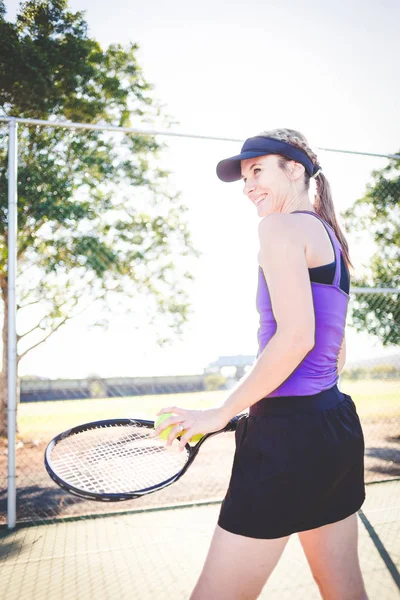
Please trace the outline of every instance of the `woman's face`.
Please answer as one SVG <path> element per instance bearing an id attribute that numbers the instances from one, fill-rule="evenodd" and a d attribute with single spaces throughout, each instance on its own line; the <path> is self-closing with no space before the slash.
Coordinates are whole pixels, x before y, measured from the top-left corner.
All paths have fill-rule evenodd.
<path id="1" fill-rule="evenodd" d="M 285 205 L 290 204 L 296 195 L 296 187 L 285 171 L 279 167 L 279 161 L 281 157 L 277 155 L 268 155 L 247 159 L 241 161 L 241 169 L 244 186 L 243 192 L 251 201 L 256 206 L 259 218 L 275 212 L 284 212 Z M 292 164 L 297 164 L 292 161 L 288 164 L 289 170 Z"/>

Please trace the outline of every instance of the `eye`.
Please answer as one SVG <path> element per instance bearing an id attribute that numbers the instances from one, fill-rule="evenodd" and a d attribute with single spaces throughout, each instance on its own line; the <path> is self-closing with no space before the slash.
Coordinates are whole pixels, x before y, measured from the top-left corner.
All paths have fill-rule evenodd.
<path id="1" fill-rule="evenodd" d="M 254 167 L 253 173 L 256 174 L 256 172 L 260 172 L 261 170 L 261 169 L 256 167 L 255 169 Z"/>

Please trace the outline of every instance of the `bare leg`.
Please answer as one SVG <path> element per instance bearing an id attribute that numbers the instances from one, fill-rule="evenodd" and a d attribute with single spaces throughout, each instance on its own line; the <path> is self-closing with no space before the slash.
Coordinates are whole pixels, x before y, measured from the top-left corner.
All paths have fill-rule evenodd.
<path id="1" fill-rule="evenodd" d="M 324 600 L 368 600 L 360 568 L 357 545 L 358 540 L 357 521 L 357 516 L 354 514 L 341 521 L 308 531 L 299 533 L 299 537 L 315 580 L 319 587 L 321 595 Z"/>
<path id="2" fill-rule="evenodd" d="M 230 533 L 217 525 L 211 543 L 207 557 L 200 577 L 189 600 L 255 600 L 261 592 L 266 582 L 276 565 L 284 549 L 289 537 L 268 540 L 256 539 Z"/>

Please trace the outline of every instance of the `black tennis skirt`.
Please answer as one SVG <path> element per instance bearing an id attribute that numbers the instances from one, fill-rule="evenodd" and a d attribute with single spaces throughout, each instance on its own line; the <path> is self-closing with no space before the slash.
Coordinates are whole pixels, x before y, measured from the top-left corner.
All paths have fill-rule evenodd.
<path id="1" fill-rule="evenodd" d="M 230 481 L 226 496 L 222 504 L 218 522 L 220 527 L 235 534 L 262 539 L 278 538 L 339 521 L 354 513 L 361 507 L 365 498 L 364 475 L 364 440 L 361 426 L 354 403 L 350 396 L 342 393 L 336 386 L 312 396 L 271 397 L 263 399 L 251 407 L 249 416 L 240 420 L 236 432 L 236 449 Z"/>

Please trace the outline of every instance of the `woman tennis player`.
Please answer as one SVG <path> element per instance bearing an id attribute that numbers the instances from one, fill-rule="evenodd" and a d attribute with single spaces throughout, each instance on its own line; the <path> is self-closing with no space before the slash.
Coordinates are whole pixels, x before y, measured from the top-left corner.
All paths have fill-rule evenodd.
<path id="1" fill-rule="evenodd" d="M 235 415 L 249 408 L 249 417 L 240 420 L 236 434 L 236 449 L 230 482 L 203 570 L 191 596 L 192 600 L 256 599 L 277 563 L 291 534 L 297 532 L 315 580 L 325 600 L 363 600 L 367 599 L 359 564 L 357 545 L 357 512 L 364 500 L 363 434 L 353 400 L 337 388 L 338 376 L 345 362 L 345 325 L 349 296 L 349 256 L 348 245 L 336 219 L 329 186 L 314 153 L 301 133 L 288 129 L 276 129 L 246 140 L 239 155 L 221 161 L 217 167 L 217 176 L 226 183 L 243 179 L 245 194 L 256 208 L 259 218 L 259 271 L 257 305 L 260 315 L 259 350 L 256 362 L 221 406 L 206 410 L 189 410 L 171 406 L 161 411 L 174 413 L 158 427 L 157 433 L 173 424 L 168 443 L 185 430 L 180 442 L 182 448 L 194 434 L 220 430 Z M 316 179 L 316 196 L 312 203 L 309 190 L 310 177 Z"/>

